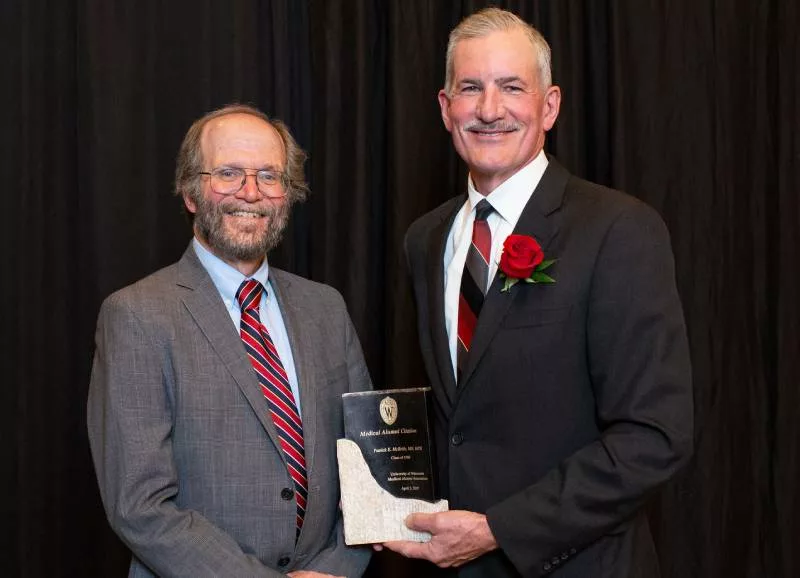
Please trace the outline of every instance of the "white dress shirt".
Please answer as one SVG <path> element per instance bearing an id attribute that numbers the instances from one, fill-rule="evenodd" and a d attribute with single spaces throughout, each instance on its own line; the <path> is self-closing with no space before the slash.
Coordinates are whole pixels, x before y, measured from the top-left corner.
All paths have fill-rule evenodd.
<path id="1" fill-rule="evenodd" d="M 543 150 L 532 161 L 513 175 L 485 197 L 475 189 L 472 179 L 468 177 L 468 198 L 456 216 L 447 238 L 443 262 L 445 289 L 444 301 L 445 307 L 445 319 L 454 374 L 456 374 L 458 311 L 459 295 L 462 274 L 471 240 L 476 206 L 480 200 L 486 198 L 494 209 L 487 220 L 492 235 L 491 252 L 489 262 L 489 279 L 493 280 L 497 271 L 504 241 L 512 233 L 523 210 L 532 195 L 548 165 L 547 158 Z"/>
<path id="2" fill-rule="evenodd" d="M 267 292 L 266 298 L 262 295 L 259 308 L 259 319 L 267 329 L 280 357 L 281 362 L 287 374 L 298 412 L 302 419 L 298 381 L 287 331 L 272 287 L 269 281 L 267 258 L 251 277 L 247 277 L 220 259 L 203 246 L 195 237 L 192 242 L 194 250 L 204 267 L 208 272 L 227 309 L 238 334 L 240 330 L 241 311 L 235 296 L 240 284 L 247 279 L 254 279 L 260 282 Z"/>

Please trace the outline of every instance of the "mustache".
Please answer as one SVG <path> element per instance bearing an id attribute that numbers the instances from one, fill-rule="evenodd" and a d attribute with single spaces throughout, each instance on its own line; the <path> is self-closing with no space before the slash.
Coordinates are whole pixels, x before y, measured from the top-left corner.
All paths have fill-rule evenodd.
<path id="1" fill-rule="evenodd" d="M 508 132 L 515 131 L 520 129 L 520 124 L 516 122 L 502 121 L 497 121 L 489 123 L 485 123 L 477 119 L 473 119 L 464 125 L 463 129 L 467 131 L 476 132 Z"/>

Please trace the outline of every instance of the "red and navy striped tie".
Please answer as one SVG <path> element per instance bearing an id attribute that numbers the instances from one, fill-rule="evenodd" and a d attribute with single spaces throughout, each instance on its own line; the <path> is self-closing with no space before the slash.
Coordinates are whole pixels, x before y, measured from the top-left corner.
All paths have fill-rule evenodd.
<path id="1" fill-rule="evenodd" d="M 303 428 L 288 378 L 273 342 L 265 326 L 260 322 L 259 307 L 262 295 L 266 292 L 260 282 L 251 279 L 243 282 L 235 294 L 241 310 L 240 334 L 264 395 L 288 465 L 288 470 L 294 484 L 297 511 L 296 520 L 297 534 L 302 528 L 308 494 L 307 489 L 308 484 L 304 448 Z"/>
<path id="2" fill-rule="evenodd" d="M 491 251 L 491 232 L 486 218 L 495 210 L 486 199 L 482 199 L 476 206 L 476 214 L 474 222 L 471 244 L 468 251 L 464 269 L 462 275 L 459 298 L 458 314 L 457 367 L 459 380 L 466 365 L 466 361 L 477 322 L 483 303 L 488 284 L 489 262 Z"/>

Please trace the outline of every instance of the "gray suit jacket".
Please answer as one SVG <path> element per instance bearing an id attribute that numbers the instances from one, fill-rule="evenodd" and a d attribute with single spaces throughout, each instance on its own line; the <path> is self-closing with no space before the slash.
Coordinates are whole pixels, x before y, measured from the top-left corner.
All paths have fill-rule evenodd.
<path id="1" fill-rule="evenodd" d="M 341 393 L 371 388 L 360 345 L 341 296 L 332 288 L 271 268 L 270 276 L 288 333 L 299 380 L 310 493 L 303 530 L 295 544 L 295 502 L 284 488 L 293 488 L 274 427 L 248 357 L 215 285 L 190 246 L 179 262 L 111 295 L 101 306 L 96 336 L 96 349 L 88 401 L 89 436 L 104 506 L 111 526 L 134 553 L 129 576 L 280 576 L 291 570 L 311 569 L 339 575 L 361 576 L 369 557 L 369 549 L 345 547 L 343 541 L 334 440 L 343 436 Z"/>

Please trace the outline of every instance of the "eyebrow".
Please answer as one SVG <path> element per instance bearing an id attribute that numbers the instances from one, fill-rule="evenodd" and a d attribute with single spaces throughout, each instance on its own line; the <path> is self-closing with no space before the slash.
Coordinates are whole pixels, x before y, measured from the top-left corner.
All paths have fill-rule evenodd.
<path id="1" fill-rule="evenodd" d="M 493 81 L 496 84 L 505 84 L 514 82 L 518 82 L 524 84 L 526 83 L 521 77 L 517 76 L 507 76 L 498 78 Z M 458 82 L 457 86 L 461 86 L 469 84 L 476 85 L 482 85 L 483 83 L 481 80 L 473 78 L 464 78 Z"/>
<path id="2" fill-rule="evenodd" d="M 502 77 L 494 80 L 496 84 L 505 84 L 514 82 L 525 83 L 523 79 L 517 76 L 509 76 L 507 77 Z"/>
<path id="3" fill-rule="evenodd" d="M 482 83 L 479 79 L 469 78 L 465 78 L 458 81 L 457 86 L 461 86 L 467 84 L 481 85 Z"/>

